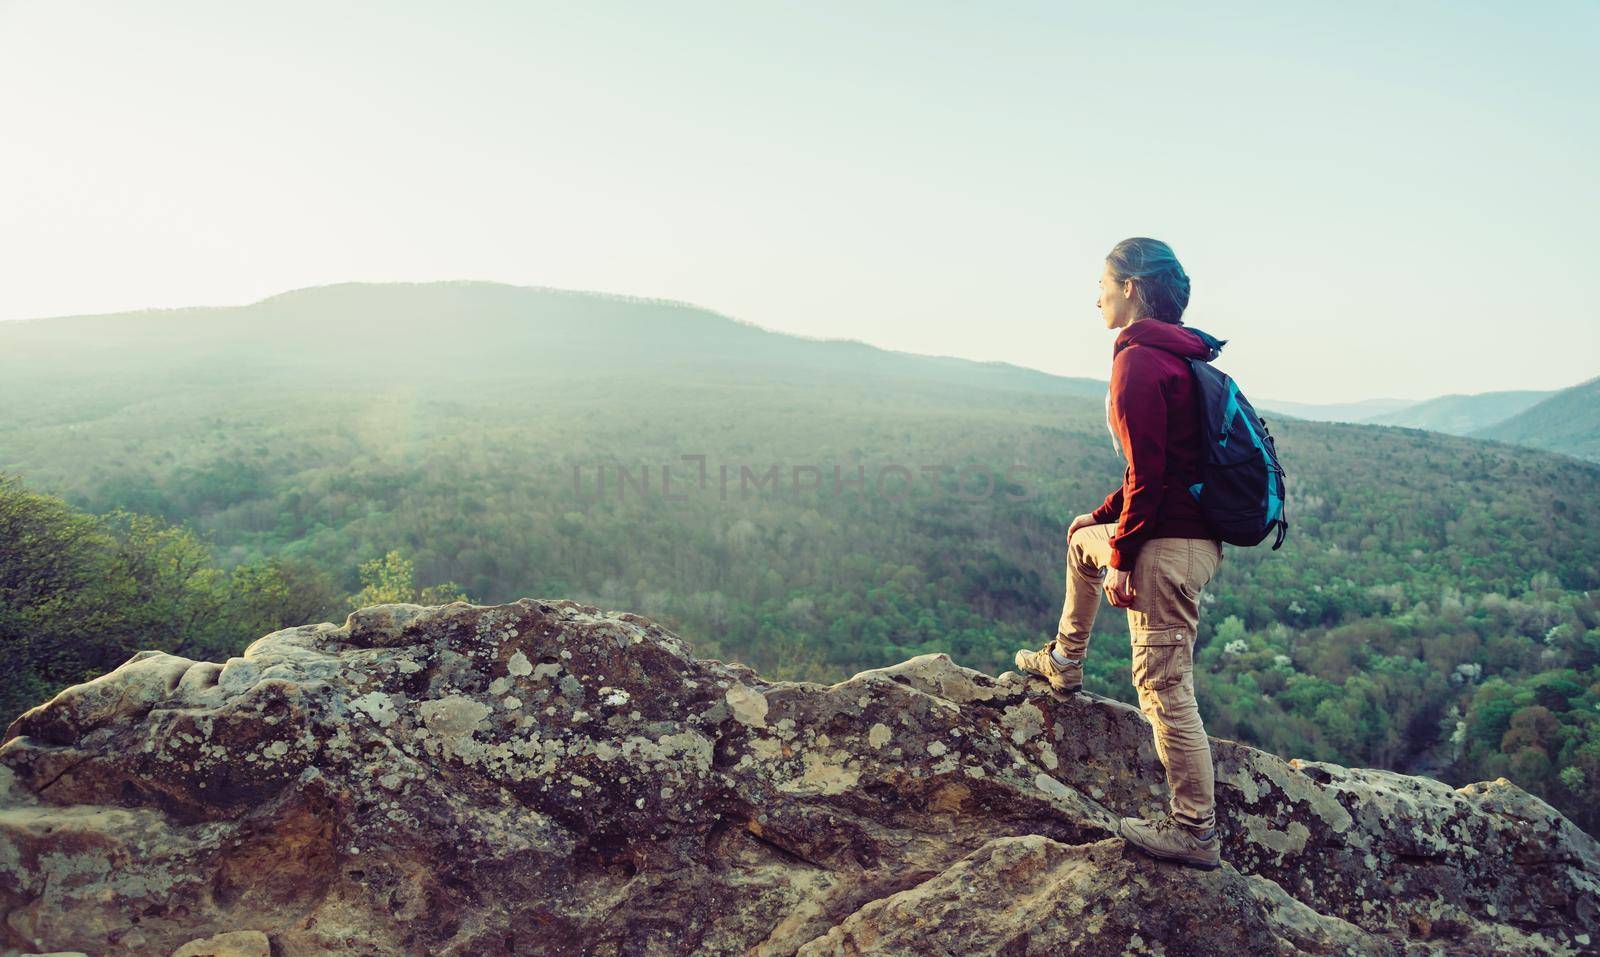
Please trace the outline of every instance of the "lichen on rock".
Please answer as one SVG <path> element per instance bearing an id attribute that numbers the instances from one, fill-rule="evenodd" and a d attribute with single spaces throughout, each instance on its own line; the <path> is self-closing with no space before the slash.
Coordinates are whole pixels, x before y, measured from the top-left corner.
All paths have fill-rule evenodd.
<path id="1" fill-rule="evenodd" d="M 1225 740 L 1213 741 L 1224 868 L 1207 874 L 1145 859 L 1115 836 L 1116 817 L 1160 810 L 1166 792 L 1145 719 L 1135 708 L 1086 694 L 1056 699 L 1042 682 L 976 672 L 931 654 L 830 685 L 769 681 L 741 665 L 694 659 L 680 639 L 646 619 L 565 601 L 522 601 L 502 606 L 373 606 L 331 623 L 274 632 L 222 665 L 144 651 L 110 674 L 70 689 L 14 721 L 0 754 L 0 944 L 12 954 L 69 950 L 99 956 L 218 952 L 338 955 L 1026 953 L 1292 954 L 1585 953 L 1600 936 L 1600 855 L 1594 841 L 1541 801 L 1503 780 L 1454 788 L 1426 778 L 1283 759 Z"/>

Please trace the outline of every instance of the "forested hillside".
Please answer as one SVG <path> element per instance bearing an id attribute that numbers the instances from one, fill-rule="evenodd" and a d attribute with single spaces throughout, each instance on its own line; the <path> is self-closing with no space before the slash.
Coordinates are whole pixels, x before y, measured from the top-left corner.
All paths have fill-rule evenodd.
<path id="1" fill-rule="evenodd" d="M 1553 395 L 1555 391 L 1520 390 L 1439 396 L 1396 411 L 1359 419 L 1362 423 L 1419 428 L 1459 435 L 1466 435 L 1514 416 Z"/>
<path id="2" fill-rule="evenodd" d="M 1578 385 L 1559 391 L 1520 413 L 1470 433 L 1474 437 L 1512 442 L 1563 453 L 1593 461 L 1600 461 L 1600 376 Z"/>
<path id="3" fill-rule="evenodd" d="M 21 477 L 5 496 L 61 495 L 49 514 L 83 528 L 98 562 L 132 562 L 145 547 L 121 538 L 122 508 L 191 530 L 204 559 L 174 590 L 209 587 L 176 635 L 159 608 L 108 631 L 69 597 L 105 575 L 58 576 L 60 598 L 0 585 L 0 632 L 28 684 L 6 701 L 31 700 L 73 668 L 88 671 L 140 647 L 238 648 L 276 623 L 342 616 L 352 594 L 465 595 L 479 602 L 562 596 L 652 615 L 692 639 L 701 654 L 743 659 L 779 676 L 828 680 L 935 649 L 990 672 L 1008 668 L 1012 650 L 1048 639 L 1060 609 L 1065 524 L 1113 489 L 1123 473 L 1104 428 L 1103 382 L 786 337 L 680 305 L 474 284 L 310 289 L 249 307 L 0 323 L 0 468 Z M 1406 429 L 1273 420 L 1288 474 L 1290 536 L 1281 551 L 1231 547 L 1205 604 L 1198 683 L 1208 730 L 1289 755 L 1426 771 L 1454 781 L 1504 774 L 1544 796 L 1592 831 L 1600 826 L 1600 582 L 1600 467 L 1508 446 Z M 1088 662 L 1090 690 L 1131 700 L 1124 620 L 1108 604 Z M 13 537 L 0 562 L 39 564 Z M 106 646 L 88 658 L 72 650 L 88 637 Z M 121 595 L 136 595 L 143 579 L 128 571 Z"/>

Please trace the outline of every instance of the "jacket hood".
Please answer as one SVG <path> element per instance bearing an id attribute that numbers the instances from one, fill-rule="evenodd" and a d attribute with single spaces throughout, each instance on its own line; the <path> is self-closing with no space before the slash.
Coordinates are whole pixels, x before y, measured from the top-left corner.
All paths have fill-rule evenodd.
<path id="1" fill-rule="evenodd" d="M 1220 340 L 1197 328 L 1150 319 L 1134 323 L 1122 329 L 1114 343 L 1113 358 L 1129 345 L 1153 346 L 1186 358 L 1198 358 L 1209 362 L 1215 360 L 1228 340 Z"/>

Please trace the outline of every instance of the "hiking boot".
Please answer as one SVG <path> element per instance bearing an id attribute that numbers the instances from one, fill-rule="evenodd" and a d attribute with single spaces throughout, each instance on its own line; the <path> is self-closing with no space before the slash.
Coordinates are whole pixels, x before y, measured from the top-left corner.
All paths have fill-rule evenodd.
<path id="1" fill-rule="evenodd" d="M 1051 654 L 1055 642 L 1051 641 L 1038 651 L 1020 650 L 1015 654 L 1014 663 L 1020 671 L 1042 677 L 1048 680 L 1053 690 L 1059 694 L 1073 694 L 1082 688 L 1082 667 L 1080 663 L 1063 666 L 1057 664 Z"/>
<path id="2" fill-rule="evenodd" d="M 1206 870 L 1217 869 L 1220 865 L 1219 841 L 1214 827 L 1209 829 L 1209 837 L 1202 840 L 1195 829 L 1178 822 L 1168 813 L 1153 821 L 1136 818 L 1121 818 L 1118 833 L 1130 844 L 1151 856 Z"/>

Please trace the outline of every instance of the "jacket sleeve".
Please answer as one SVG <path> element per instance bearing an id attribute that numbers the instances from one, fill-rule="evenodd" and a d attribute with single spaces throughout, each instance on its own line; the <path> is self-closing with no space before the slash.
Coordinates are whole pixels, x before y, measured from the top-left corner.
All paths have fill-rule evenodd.
<path id="1" fill-rule="evenodd" d="M 1123 504 L 1123 487 L 1120 485 L 1090 514 L 1095 524 L 1103 524 L 1117 520 L 1121 513 Z M 1126 469 L 1123 480 L 1126 481 Z"/>
<path id="2" fill-rule="evenodd" d="M 1165 484 L 1167 417 L 1166 399 L 1162 390 L 1160 367 L 1142 356 L 1145 350 L 1130 347 L 1119 354 L 1113 368 L 1110 394 L 1112 423 L 1120 437 L 1128 464 L 1120 492 L 1122 501 L 1118 525 L 1111 538 L 1111 566 L 1132 572 L 1142 543 L 1151 536 L 1162 500 Z"/>

